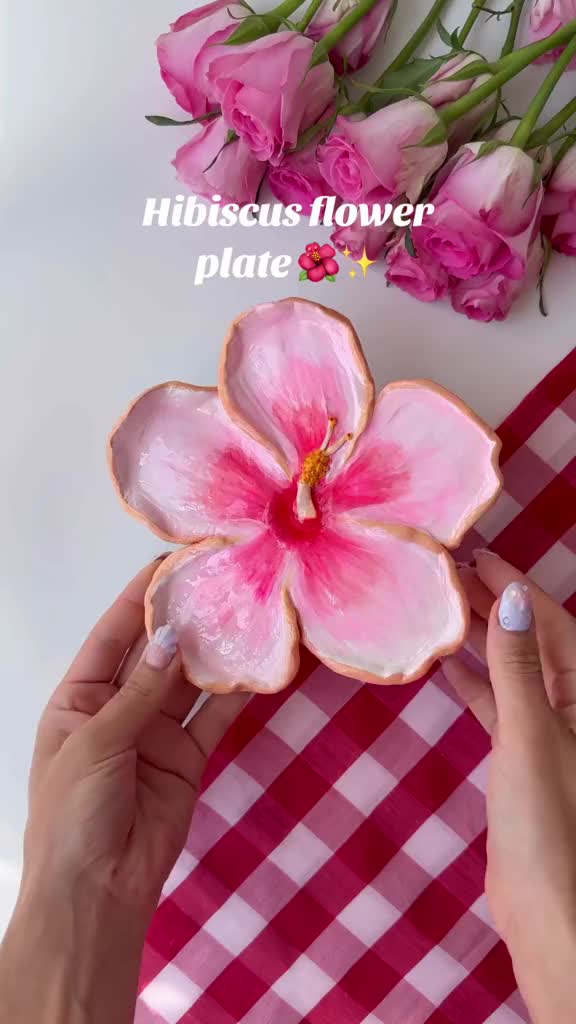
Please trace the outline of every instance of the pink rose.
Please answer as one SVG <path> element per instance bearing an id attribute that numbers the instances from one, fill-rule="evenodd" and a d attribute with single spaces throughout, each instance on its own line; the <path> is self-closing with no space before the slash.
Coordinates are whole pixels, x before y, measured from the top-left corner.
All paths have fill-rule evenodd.
<path id="1" fill-rule="evenodd" d="M 441 109 L 447 105 L 463 97 L 487 80 L 491 76 L 486 74 L 460 81 L 448 81 L 451 77 L 470 64 L 482 59 L 477 53 L 462 51 L 444 62 L 441 66 L 429 79 L 422 92 L 422 96 L 437 109 Z"/>
<path id="2" fill-rule="evenodd" d="M 196 195 L 209 199 L 215 194 L 220 194 L 224 203 L 236 203 L 240 205 L 254 201 L 264 172 L 263 164 L 255 158 L 245 144 L 240 140 L 227 143 L 228 128 L 221 116 L 201 127 L 192 140 L 179 149 L 173 162 L 176 168 L 178 180 L 185 184 Z"/>
<path id="3" fill-rule="evenodd" d="M 426 302 L 436 301 L 444 297 L 448 290 L 449 278 L 445 270 L 424 252 L 419 253 L 418 258 L 412 257 L 406 248 L 405 239 L 403 235 L 389 251 L 386 258 L 386 276 L 387 280 L 421 301 Z"/>
<path id="4" fill-rule="evenodd" d="M 552 150 L 549 145 L 543 145 L 527 150 L 528 154 L 534 159 L 542 179 L 546 178 L 549 174 L 553 167 L 554 159 Z M 502 141 L 507 143 L 510 142 L 520 122 L 520 117 L 512 117 L 506 121 L 495 130 L 488 133 L 487 138 Z"/>
<path id="5" fill-rule="evenodd" d="M 284 31 L 263 37 L 244 45 L 211 47 L 207 59 L 207 78 L 222 109 L 226 122 L 244 141 L 257 159 L 279 165 L 285 149 L 295 148 L 300 132 L 316 122 L 332 101 L 334 94 L 334 72 L 328 61 L 310 69 L 314 43 L 296 32 Z"/>
<path id="6" fill-rule="evenodd" d="M 319 171 L 316 153 L 316 142 L 312 142 L 302 150 L 285 155 L 277 167 L 271 168 L 268 179 L 271 190 L 275 197 L 285 205 L 296 203 L 302 205 L 302 213 L 310 214 L 313 201 L 320 196 L 326 194 L 326 183 Z"/>
<path id="7" fill-rule="evenodd" d="M 491 76 L 486 74 L 461 81 L 448 81 L 449 78 L 473 62 L 482 59 L 478 54 L 471 52 L 462 52 L 446 61 L 431 77 L 422 92 L 422 96 L 437 110 L 441 111 L 446 106 L 465 96 L 474 89 L 485 83 Z M 449 133 L 451 147 L 456 148 L 471 138 L 486 118 L 493 112 L 498 100 L 498 93 L 488 97 L 469 112 L 450 126 Z"/>
<path id="8" fill-rule="evenodd" d="M 343 252 L 347 249 L 351 258 L 356 259 L 361 258 L 365 249 L 368 259 L 374 260 L 380 257 L 396 232 L 394 224 L 389 221 L 384 225 L 364 227 L 357 221 L 349 226 L 338 228 L 331 236 L 331 241 L 338 251 Z"/>
<path id="9" fill-rule="evenodd" d="M 507 318 L 514 301 L 523 293 L 536 285 L 543 264 L 543 249 L 541 239 L 538 235 L 529 249 L 526 271 L 520 280 L 512 280 L 497 272 L 480 276 L 466 281 L 453 281 L 451 292 L 452 309 L 470 319 L 483 322 L 502 321 Z"/>
<path id="10" fill-rule="evenodd" d="M 483 156 L 478 156 L 483 143 L 470 143 L 460 149 L 451 162 L 448 170 L 431 192 L 430 201 L 435 207 L 434 213 L 426 218 L 422 226 L 414 226 L 412 234 L 417 253 L 425 252 L 453 277 L 465 280 L 481 275 L 499 272 L 504 276 L 516 280 L 524 277 L 529 246 L 537 229 L 543 194 L 543 186 L 535 183 L 535 167 L 533 159 L 516 147 L 502 145 Z"/>
<path id="11" fill-rule="evenodd" d="M 576 0 L 533 0 L 524 42 L 527 44 L 543 40 L 561 28 L 570 21 L 576 18 Z M 561 47 L 545 54 L 536 61 L 536 63 L 549 63 L 555 61 L 565 48 Z M 569 64 L 570 68 L 576 68 L 576 59 Z"/>
<path id="12" fill-rule="evenodd" d="M 396 0 L 379 0 L 362 20 L 352 29 L 330 53 L 330 59 L 338 74 L 343 74 L 346 70 L 357 71 L 368 62 L 377 43 L 387 32 L 396 4 Z M 323 38 L 338 22 L 356 6 L 357 0 L 340 0 L 339 4 L 333 0 L 324 1 L 305 33 L 316 42 Z"/>
<path id="13" fill-rule="evenodd" d="M 246 12 L 242 6 L 222 0 L 216 1 L 184 15 L 171 25 L 171 31 L 160 36 L 157 42 L 157 54 L 163 80 L 179 104 L 194 117 L 200 117 L 214 107 L 214 98 L 205 74 L 205 60 L 207 48 L 217 43 L 223 43 L 239 24 L 235 19 L 245 16 Z"/>
<path id="14" fill-rule="evenodd" d="M 317 149 L 320 170 L 337 195 L 352 203 L 387 203 L 405 195 L 410 202 L 415 202 L 427 181 L 443 162 L 447 152 L 447 143 L 426 148 L 417 146 L 430 129 L 439 125 L 438 115 L 429 104 L 419 99 L 409 98 L 385 107 L 368 117 L 355 120 L 340 116 L 326 142 Z"/>
<path id="15" fill-rule="evenodd" d="M 567 255 L 576 256 L 576 145 L 573 145 L 560 161 L 551 178 L 545 193 L 543 205 L 543 230 L 550 239 L 554 249 Z"/>

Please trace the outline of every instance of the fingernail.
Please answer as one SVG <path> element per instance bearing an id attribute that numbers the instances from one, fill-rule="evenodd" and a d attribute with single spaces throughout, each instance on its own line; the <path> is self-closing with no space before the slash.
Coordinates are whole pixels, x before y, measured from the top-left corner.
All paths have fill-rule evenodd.
<path id="1" fill-rule="evenodd" d="M 479 555 L 483 556 L 487 556 L 494 559 L 499 559 L 500 556 L 494 552 L 488 549 L 474 549 L 473 553 L 475 560 Z"/>
<path id="2" fill-rule="evenodd" d="M 501 596 L 498 611 L 499 622 L 502 628 L 507 631 L 520 632 L 529 631 L 533 619 L 532 604 L 528 587 L 515 581 L 508 585 Z"/>
<path id="3" fill-rule="evenodd" d="M 145 654 L 145 661 L 147 665 L 156 669 L 166 669 L 176 654 L 177 646 L 177 639 L 176 634 L 172 626 L 165 625 L 158 628 L 147 646 Z"/>

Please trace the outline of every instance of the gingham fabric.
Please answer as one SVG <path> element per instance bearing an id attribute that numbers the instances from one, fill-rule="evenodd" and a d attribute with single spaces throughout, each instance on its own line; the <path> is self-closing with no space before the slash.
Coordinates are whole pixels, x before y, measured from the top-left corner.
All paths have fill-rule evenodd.
<path id="1" fill-rule="evenodd" d="M 489 743 L 482 729 L 460 705 L 438 669 L 420 683 L 398 687 L 366 685 L 338 676 L 306 657 L 295 685 L 279 695 L 254 697 L 212 758 L 186 847 L 167 884 L 146 943 L 136 1024 L 237 1024 L 519 1024 L 529 1018 L 516 987 L 507 951 L 493 930 L 483 890 L 486 832 L 484 796 Z M 474 547 L 490 545 L 576 612 L 576 349 L 524 401 L 501 427 L 505 490 L 498 503 L 469 535 L 458 557 L 467 561 Z"/>

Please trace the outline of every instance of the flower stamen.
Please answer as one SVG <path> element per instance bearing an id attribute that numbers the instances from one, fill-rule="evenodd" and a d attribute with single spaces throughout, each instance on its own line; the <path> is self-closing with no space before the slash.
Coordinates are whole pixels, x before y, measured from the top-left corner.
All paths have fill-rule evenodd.
<path id="1" fill-rule="evenodd" d="M 337 422 L 336 418 L 330 416 L 326 433 L 321 447 L 308 454 L 303 460 L 300 478 L 298 483 L 295 509 L 298 519 L 303 520 L 316 518 L 317 514 L 312 495 L 312 488 L 320 483 L 326 476 L 329 470 L 332 456 L 341 449 L 343 445 L 352 439 L 353 435 L 349 433 L 342 436 L 334 445 L 330 446 Z"/>

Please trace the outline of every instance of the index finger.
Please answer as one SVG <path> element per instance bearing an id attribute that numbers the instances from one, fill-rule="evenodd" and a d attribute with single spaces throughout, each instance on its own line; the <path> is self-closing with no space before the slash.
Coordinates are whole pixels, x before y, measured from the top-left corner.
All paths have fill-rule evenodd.
<path id="1" fill-rule="evenodd" d="M 165 556 L 160 556 L 141 570 L 131 581 L 97 623 L 88 636 L 64 677 L 63 683 L 88 682 L 112 682 L 128 650 L 138 638 L 144 627 L 144 597 L 149 584 L 158 566 Z"/>

